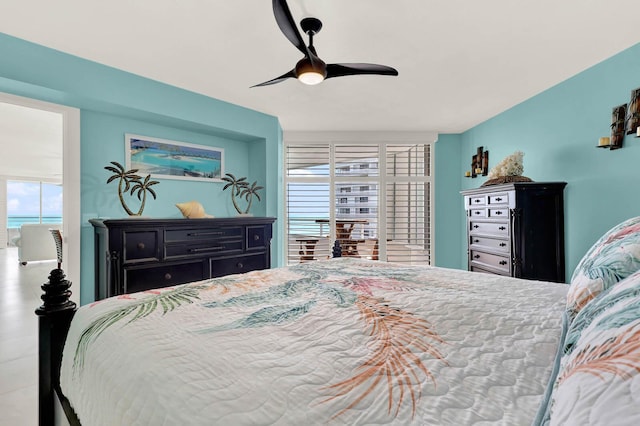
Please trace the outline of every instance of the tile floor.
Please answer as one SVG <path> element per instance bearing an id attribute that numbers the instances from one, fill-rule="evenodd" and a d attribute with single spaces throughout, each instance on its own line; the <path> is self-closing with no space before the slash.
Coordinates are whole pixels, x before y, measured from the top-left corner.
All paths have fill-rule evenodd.
<path id="1" fill-rule="evenodd" d="M 50 271 L 56 267 L 56 261 L 32 262 L 22 267 L 18 261 L 17 248 L 0 248 L 0 414 L 0 426 L 28 426 L 37 425 L 38 416 L 37 411 L 37 317 L 34 312 L 41 303 L 40 297 L 41 293 L 40 285 L 46 281 Z"/>

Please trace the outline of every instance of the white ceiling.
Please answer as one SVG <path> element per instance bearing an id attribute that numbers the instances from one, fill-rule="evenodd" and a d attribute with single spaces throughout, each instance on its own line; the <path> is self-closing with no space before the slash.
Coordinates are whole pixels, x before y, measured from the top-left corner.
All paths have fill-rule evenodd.
<path id="1" fill-rule="evenodd" d="M 0 31 L 21 38 L 160 81 L 277 116 L 284 130 L 365 130 L 461 132 L 639 42 L 638 22 L 640 9 L 636 0 L 288 0 L 296 21 L 311 14 L 321 19 L 325 25 L 314 41 L 320 57 L 327 62 L 372 62 L 396 67 L 399 77 L 367 76 L 336 78 L 309 88 L 292 79 L 278 85 L 249 89 L 252 85 L 274 78 L 292 69 L 301 54 L 288 42 L 275 23 L 270 0 L 110 0 L 1 0 Z"/>
<path id="2" fill-rule="evenodd" d="M 2 149 L 0 157 L 0 176 L 13 180 L 31 180 L 35 179 L 57 183 L 62 183 L 63 163 L 62 159 L 63 147 L 63 118 L 61 114 L 7 103 L 0 102 L 0 145 Z"/>

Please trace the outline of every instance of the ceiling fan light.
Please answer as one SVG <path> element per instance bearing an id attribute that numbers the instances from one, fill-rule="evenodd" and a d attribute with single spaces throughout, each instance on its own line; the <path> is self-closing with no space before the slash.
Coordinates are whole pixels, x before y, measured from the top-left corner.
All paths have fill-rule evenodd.
<path id="1" fill-rule="evenodd" d="M 307 85 L 316 85 L 320 83 L 325 79 L 324 75 L 316 71 L 308 71 L 300 74 L 297 77 L 299 81 Z"/>
<path id="2" fill-rule="evenodd" d="M 315 85 L 321 83 L 326 77 L 326 64 L 318 58 L 314 58 L 313 64 L 309 59 L 305 57 L 296 64 L 295 71 L 296 78 L 303 83 L 307 85 Z"/>

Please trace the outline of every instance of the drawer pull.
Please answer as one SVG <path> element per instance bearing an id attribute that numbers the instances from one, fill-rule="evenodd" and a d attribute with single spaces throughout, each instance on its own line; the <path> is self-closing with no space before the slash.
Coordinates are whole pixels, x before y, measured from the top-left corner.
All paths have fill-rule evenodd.
<path id="1" fill-rule="evenodd" d="M 256 241 L 260 240 L 260 236 L 256 234 L 255 234 L 253 238 L 254 240 L 255 241 Z"/>
<path id="2" fill-rule="evenodd" d="M 480 255 L 476 254 L 477 255 L 473 256 L 475 259 L 479 259 L 480 257 Z"/>
<path id="3" fill-rule="evenodd" d="M 144 250 L 145 246 L 145 244 L 141 242 L 137 244 L 137 248 L 140 250 Z"/>
<path id="4" fill-rule="evenodd" d="M 212 231 L 210 232 L 197 232 L 187 233 L 187 236 L 216 236 L 225 235 L 225 233 L 224 232 L 216 231 Z"/>
<path id="5" fill-rule="evenodd" d="M 496 211 L 495 214 L 498 215 L 502 215 L 503 214 L 502 211 Z"/>
<path id="6" fill-rule="evenodd" d="M 170 273 L 166 273 L 164 276 L 165 280 L 171 280 L 172 276 Z"/>
<path id="7" fill-rule="evenodd" d="M 477 229 L 478 227 L 479 229 L 479 224 L 478 226 L 477 224 L 472 227 Z"/>
<path id="8" fill-rule="evenodd" d="M 225 249 L 225 246 L 215 246 L 217 247 L 197 248 L 192 248 L 188 250 L 191 253 L 198 253 L 223 250 Z"/>
<path id="9" fill-rule="evenodd" d="M 475 199 L 474 201 L 475 203 L 479 203 L 482 201 L 479 199 Z"/>
<path id="10" fill-rule="evenodd" d="M 476 211 L 475 210 L 474 214 L 478 215 L 482 213 L 480 211 Z"/>
<path id="11" fill-rule="evenodd" d="M 504 261 L 500 261 L 499 264 L 502 265 L 506 265 L 507 263 L 507 261 L 503 260 Z"/>
<path id="12" fill-rule="evenodd" d="M 501 230 L 506 230 L 506 227 L 502 226 L 497 229 Z"/>
<path id="13" fill-rule="evenodd" d="M 503 242 L 499 244 L 501 248 L 502 247 L 505 247 L 506 245 L 507 244 Z"/>
<path id="14" fill-rule="evenodd" d="M 238 262 L 236 266 L 237 266 L 238 269 L 243 269 L 244 266 L 242 262 Z"/>
<path id="15" fill-rule="evenodd" d="M 501 197 L 497 197 L 496 200 L 496 201 L 500 202 L 498 201 L 502 201 L 502 198 Z"/>
<path id="16" fill-rule="evenodd" d="M 481 241 L 477 239 L 476 240 L 475 238 L 474 243 L 478 243 Z"/>

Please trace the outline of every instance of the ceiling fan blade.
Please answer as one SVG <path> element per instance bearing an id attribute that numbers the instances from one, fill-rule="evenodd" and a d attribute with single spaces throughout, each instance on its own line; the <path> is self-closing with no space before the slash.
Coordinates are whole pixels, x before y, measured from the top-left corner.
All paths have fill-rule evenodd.
<path id="1" fill-rule="evenodd" d="M 377 64 L 359 63 L 341 63 L 339 64 L 327 64 L 327 74 L 326 79 L 336 77 L 367 74 L 397 76 L 399 71 L 391 67 Z"/>
<path id="2" fill-rule="evenodd" d="M 279 27 L 288 40 L 299 50 L 308 57 L 312 56 L 300 33 L 297 28 L 295 21 L 294 21 L 290 10 L 285 0 L 273 0 L 273 10 L 276 21 Z"/>
<path id="3" fill-rule="evenodd" d="M 296 71 L 292 70 L 278 77 L 268 81 L 258 84 L 251 86 L 251 88 L 265 86 L 279 83 L 289 78 L 296 78 L 295 72 Z"/>

